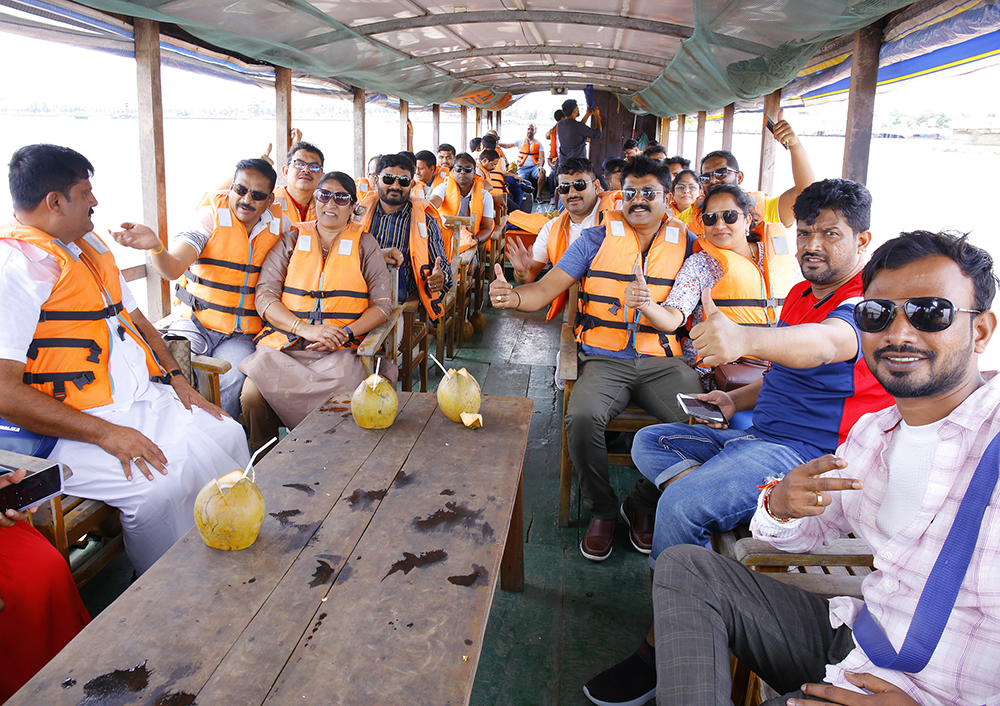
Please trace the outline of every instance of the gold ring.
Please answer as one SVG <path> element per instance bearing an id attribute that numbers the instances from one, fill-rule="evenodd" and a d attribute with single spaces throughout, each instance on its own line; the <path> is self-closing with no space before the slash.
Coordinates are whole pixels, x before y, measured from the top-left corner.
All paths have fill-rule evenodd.
<path id="1" fill-rule="evenodd" d="M 821 492 L 819 491 L 814 491 L 816 495 L 816 505 L 819 506 L 823 506 L 823 496 Z"/>
<path id="2" fill-rule="evenodd" d="M 133 463 L 137 463 L 138 461 L 142 459 L 142 457 L 140 456 L 135 456 L 137 457 L 132 457 L 131 460 Z"/>

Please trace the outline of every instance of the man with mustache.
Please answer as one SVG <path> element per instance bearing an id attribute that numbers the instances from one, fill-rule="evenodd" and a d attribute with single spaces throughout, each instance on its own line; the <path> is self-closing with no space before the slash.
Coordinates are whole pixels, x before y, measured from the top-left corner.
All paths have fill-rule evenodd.
<path id="1" fill-rule="evenodd" d="M 229 362 L 232 368 L 220 377 L 221 407 L 236 420 L 241 414 L 240 393 L 246 376 L 238 370 L 239 363 L 256 349 L 252 338 L 261 331 L 263 325 L 254 305 L 255 290 L 261 266 L 268 252 L 292 226 L 276 202 L 276 172 L 263 158 L 239 161 L 230 188 L 206 196 L 207 204 L 198 210 L 191 224 L 175 235 L 170 248 L 164 248 L 157 234 L 146 225 L 123 222 L 122 230 L 111 234 L 119 244 L 148 252 L 153 266 L 161 277 L 168 280 L 180 279 L 175 291 L 181 303 L 178 319 L 171 323 L 167 333 L 190 339 L 192 353 L 220 358 Z M 310 170 L 303 168 L 293 180 L 303 184 L 317 182 Z M 311 159 L 309 150 L 300 148 L 292 153 Z M 300 206 L 287 207 L 297 214 Z M 308 201 L 312 209 L 312 192 Z"/>
<path id="2" fill-rule="evenodd" d="M 829 179 L 812 184 L 796 199 L 797 255 L 805 281 L 793 286 L 785 300 L 777 328 L 743 326 L 733 322 L 716 308 L 707 288 L 702 297 L 709 316 L 691 330 L 691 339 L 706 366 L 720 365 L 746 355 L 772 362 L 762 380 L 728 393 L 716 390 L 698 397 L 719 407 L 727 420 L 737 411 L 754 410 L 753 423 L 747 430 L 729 429 L 724 425 L 655 425 L 637 432 L 631 455 L 644 476 L 663 490 L 656 507 L 650 566 L 665 549 L 681 544 L 706 545 L 714 533 L 724 532 L 750 520 L 756 506 L 758 487 L 813 459 L 834 452 L 860 416 L 892 405 L 892 399 L 873 377 L 861 353 L 861 335 L 854 319 L 854 305 L 861 299 L 864 256 L 870 237 L 871 196 L 864 185 L 845 179 Z M 651 699 L 657 682 L 652 660 L 653 637 L 652 630 L 635 654 L 589 681 L 584 692 L 597 704 L 646 703 L 639 698 Z"/>
<path id="3" fill-rule="evenodd" d="M 777 581 L 699 547 L 679 546 L 662 553 L 652 585 L 656 627 L 657 703 L 728 703 L 731 691 L 729 649 L 781 695 L 766 705 L 833 703 L 854 706 L 885 705 L 995 704 L 1000 678 L 996 655 L 1000 614 L 996 558 L 1000 550 L 1000 494 L 996 493 L 1000 397 L 998 381 L 985 382 L 978 366 L 998 323 L 990 308 L 997 288 L 990 255 L 956 234 L 907 232 L 879 247 L 862 273 L 865 299 L 854 308 L 865 360 L 880 383 L 895 397 L 895 406 L 860 419 L 838 451 L 797 467 L 761 493 L 751 526 L 755 536 L 786 552 L 811 552 L 846 533 L 853 533 L 872 547 L 875 570 L 862 584 L 863 601 L 847 597 L 824 598 Z"/>
<path id="4" fill-rule="evenodd" d="M 444 215 L 471 216 L 473 221 L 471 229 L 462 229 L 461 252 L 472 248 L 491 237 L 496 212 L 493 197 L 487 189 L 483 177 L 478 172 L 475 158 L 467 153 L 461 153 L 456 156 L 453 167 L 445 183 L 435 188 L 429 201 Z"/>
<path id="5" fill-rule="evenodd" d="M 655 302 L 663 302 L 691 246 L 685 226 L 667 223 L 667 198 L 671 183 L 669 168 L 639 155 L 623 169 L 623 211 L 605 211 L 603 225 L 584 230 L 579 239 L 568 248 L 549 273 L 538 281 L 515 288 L 505 281 L 500 267 L 490 289 L 492 306 L 533 312 L 550 303 L 580 281 L 577 339 L 581 345 L 579 374 L 565 420 L 571 459 L 580 476 L 581 495 L 592 517 L 580 546 L 584 557 L 596 562 L 609 558 L 620 506 L 609 480 L 605 427 L 632 401 L 665 422 L 687 419 L 676 401 L 676 394 L 701 392 L 698 375 L 686 364 L 674 332 L 658 330 L 651 320 L 629 305 L 630 290 L 641 283 Z M 652 484 L 642 478 L 623 505 L 625 518 L 634 531 L 629 534 L 649 539 L 658 492 Z"/>
<path id="6" fill-rule="evenodd" d="M 243 428 L 195 392 L 181 373 L 159 334 L 138 308 L 106 244 L 93 231 L 92 213 L 97 204 L 90 182 L 94 167 L 84 156 L 68 148 L 45 144 L 24 146 L 14 154 L 8 167 L 15 217 L 0 229 L 0 296 L 6 305 L 0 315 L 0 416 L 30 431 L 59 439 L 47 458 L 72 466 L 73 474 L 64 484 L 67 493 L 104 502 L 120 509 L 128 559 L 140 575 L 194 525 L 193 508 L 197 492 L 217 475 L 248 464 L 249 453 Z M 136 470 L 146 477 L 134 479 Z"/>

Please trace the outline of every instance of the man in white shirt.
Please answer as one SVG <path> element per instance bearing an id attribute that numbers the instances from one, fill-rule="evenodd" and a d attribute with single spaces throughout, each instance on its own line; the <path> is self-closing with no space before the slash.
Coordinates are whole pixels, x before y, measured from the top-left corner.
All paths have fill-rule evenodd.
<path id="1" fill-rule="evenodd" d="M 847 597 L 826 599 L 780 582 L 700 547 L 681 545 L 664 550 L 657 561 L 653 587 L 656 652 L 647 644 L 614 669 L 618 684 L 637 684 L 643 670 L 652 678 L 658 703 L 728 703 L 731 686 L 729 650 L 783 696 L 766 702 L 768 706 L 817 704 L 921 706 L 996 704 L 1000 695 L 998 564 L 1000 553 L 1000 494 L 997 489 L 1000 382 L 985 382 L 977 366 L 996 328 L 996 315 L 990 309 L 997 287 L 990 256 L 961 237 L 916 230 L 882 244 L 863 271 L 864 299 L 854 310 L 865 360 L 875 377 L 895 399 L 897 405 L 860 418 L 836 454 L 816 458 L 763 487 L 751 526 L 755 536 L 786 552 L 808 552 L 851 531 L 873 549 L 875 570 L 862 584 L 863 601 Z M 631 698 L 622 693 L 594 701 L 601 704 L 642 703 L 652 692 Z"/>
<path id="2" fill-rule="evenodd" d="M 507 256 L 513 267 L 515 280 L 519 284 L 533 282 L 548 263 L 554 264 L 570 245 L 578 239 L 583 229 L 598 225 L 598 214 L 600 210 L 600 201 L 597 189 L 598 184 L 592 164 L 588 158 L 575 157 L 559 163 L 556 191 L 560 196 L 564 207 L 564 212 L 541 228 L 530 252 L 516 237 L 508 239 Z"/>
<path id="3" fill-rule="evenodd" d="M 90 186 L 93 165 L 76 151 L 51 145 L 33 145 L 17 150 L 10 163 L 10 181 L 15 218 L 0 229 L 0 355 L 0 416 L 31 431 L 59 438 L 49 458 L 69 465 L 74 473 L 65 485 L 66 493 L 104 501 L 120 509 L 126 550 L 135 571 L 140 574 L 193 526 L 193 504 L 198 491 L 213 478 L 246 465 L 250 457 L 242 428 L 195 392 L 180 373 L 157 331 L 139 310 L 106 245 L 92 231 L 91 215 L 97 203 Z M 147 478 L 132 480 L 135 467 Z M 167 382 L 151 382 L 151 375 Z"/>

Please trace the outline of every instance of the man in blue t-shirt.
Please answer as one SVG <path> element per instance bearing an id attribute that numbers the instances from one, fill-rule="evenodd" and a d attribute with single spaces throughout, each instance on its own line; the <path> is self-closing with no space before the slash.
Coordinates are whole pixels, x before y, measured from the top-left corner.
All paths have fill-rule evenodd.
<path id="1" fill-rule="evenodd" d="M 711 535 L 748 522 L 755 509 L 757 486 L 784 475 L 788 470 L 814 458 L 834 451 L 860 415 L 890 406 L 892 399 L 874 379 L 860 354 L 860 336 L 853 319 L 853 307 L 862 295 L 860 276 L 868 243 L 871 197 L 864 185 L 840 178 L 813 183 L 794 201 L 797 223 L 797 255 L 805 281 L 794 286 L 786 297 L 777 329 L 738 325 L 718 311 L 709 295 L 703 299 L 708 319 L 693 328 L 690 336 L 704 363 L 713 367 L 748 355 L 773 363 L 761 381 L 728 393 L 716 390 L 698 397 L 719 406 L 728 420 L 737 411 L 754 410 L 753 425 L 745 431 L 722 426 L 656 425 L 639 431 L 631 453 L 641 473 L 664 491 L 658 501 L 650 566 L 663 549 L 678 544 L 706 544 Z"/>
<path id="2" fill-rule="evenodd" d="M 666 219 L 671 179 L 668 168 L 640 155 L 622 170 L 624 210 L 605 213 L 605 225 L 583 230 L 549 273 L 539 280 L 513 289 L 504 279 L 501 266 L 497 266 L 498 277 L 489 287 L 493 307 L 536 312 L 580 280 L 580 307 L 577 339 L 580 343 L 580 371 L 570 397 L 565 422 L 570 458 L 580 477 L 581 496 L 592 517 L 581 542 L 581 553 L 591 561 L 602 561 L 610 555 L 619 512 L 630 526 L 629 537 L 635 548 L 648 554 L 652 545 L 652 521 L 659 491 L 642 478 L 621 506 L 609 481 L 605 428 L 631 401 L 663 421 L 679 421 L 687 418 L 676 402 L 676 394 L 701 392 L 698 376 L 685 362 L 672 326 L 657 323 L 665 310 L 660 306 L 691 247 L 684 224 Z"/>

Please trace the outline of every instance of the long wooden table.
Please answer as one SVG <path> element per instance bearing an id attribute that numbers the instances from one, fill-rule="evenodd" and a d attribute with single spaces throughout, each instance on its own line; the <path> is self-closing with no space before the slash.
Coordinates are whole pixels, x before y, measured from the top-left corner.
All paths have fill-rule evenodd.
<path id="1" fill-rule="evenodd" d="M 431 393 L 400 393 L 400 415 L 388 430 L 362 430 L 350 418 L 346 398 L 333 398 L 296 428 L 258 465 L 257 480 L 265 498 L 268 513 L 256 543 L 245 551 L 227 552 L 207 548 L 194 528 L 12 698 L 7 704 L 146 704 L 164 706 L 228 704 L 426 704 L 435 706 L 468 703 L 498 573 L 503 589 L 523 588 L 522 467 L 533 403 L 525 398 L 483 397 L 483 429 L 471 430 L 446 419 Z"/>

